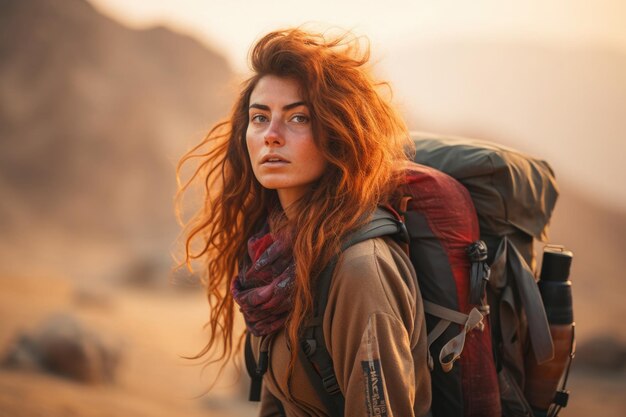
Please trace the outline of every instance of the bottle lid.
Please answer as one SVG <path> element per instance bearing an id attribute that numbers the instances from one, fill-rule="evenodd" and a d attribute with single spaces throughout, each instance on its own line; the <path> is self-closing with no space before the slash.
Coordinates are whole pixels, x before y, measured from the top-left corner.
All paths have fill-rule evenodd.
<path id="1" fill-rule="evenodd" d="M 569 277 L 571 265 L 573 257 L 573 253 L 564 249 L 562 246 L 548 245 L 544 249 L 543 261 L 540 276 L 540 280 L 551 281 L 567 281 Z"/>

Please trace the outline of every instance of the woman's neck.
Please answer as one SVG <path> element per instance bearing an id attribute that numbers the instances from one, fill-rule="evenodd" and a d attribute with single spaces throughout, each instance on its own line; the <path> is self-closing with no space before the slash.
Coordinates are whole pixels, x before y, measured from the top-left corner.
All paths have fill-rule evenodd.
<path id="1" fill-rule="evenodd" d="M 296 216 L 296 212 L 298 204 L 297 203 L 305 194 L 306 190 L 298 189 L 281 189 L 277 191 L 280 204 L 287 218 L 291 220 Z"/>

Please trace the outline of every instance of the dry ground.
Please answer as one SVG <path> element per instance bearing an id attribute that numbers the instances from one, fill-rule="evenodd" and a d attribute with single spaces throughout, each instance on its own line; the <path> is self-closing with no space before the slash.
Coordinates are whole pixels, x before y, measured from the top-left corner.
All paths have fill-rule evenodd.
<path id="1" fill-rule="evenodd" d="M 119 288 L 114 291 L 104 288 L 89 288 L 87 297 L 67 280 L 59 278 L 21 278 L 0 277 L 0 349 L 4 350 L 19 331 L 34 329 L 47 315 L 60 312 L 71 313 L 96 332 L 122 346 L 122 359 L 116 383 L 106 385 L 86 385 L 67 379 L 39 373 L 13 370 L 0 370 L 0 417 L 43 416 L 47 417 L 80 416 L 168 417 L 182 415 L 191 417 L 202 416 L 250 416 L 256 414 L 256 407 L 244 401 L 243 379 L 237 384 L 234 369 L 228 369 L 219 380 L 219 387 L 206 397 L 201 395 L 214 376 L 217 368 L 209 366 L 203 374 L 200 364 L 179 357 L 194 354 L 202 347 L 203 340 L 202 326 L 207 309 L 201 292 L 171 293 L 164 291 Z"/>
<path id="2" fill-rule="evenodd" d="M 245 401 L 245 379 L 235 383 L 236 372 L 230 367 L 219 381 L 220 387 L 207 396 L 198 397 L 214 375 L 216 367 L 209 367 L 202 376 L 200 367 L 178 356 L 194 354 L 201 346 L 204 340 L 202 326 L 207 310 L 203 295 L 199 292 L 174 293 L 163 290 L 143 290 L 124 287 L 107 287 L 76 290 L 76 285 L 68 280 L 48 277 L 14 278 L 0 276 L 0 348 L 4 350 L 18 331 L 32 329 L 52 312 L 70 312 L 94 330 L 121 344 L 123 348 L 123 359 L 117 381 L 113 384 L 90 386 L 46 374 L 13 370 L 0 370 L 0 417 L 64 417 L 68 416 L 93 417 L 122 416 L 126 417 L 217 416 L 254 416 L 257 408 Z M 625 372 L 609 375 L 573 369 L 570 387 L 572 394 L 570 405 L 561 415 L 567 417 L 598 415 L 605 417 L 626 415 L 626 376 Z"/>

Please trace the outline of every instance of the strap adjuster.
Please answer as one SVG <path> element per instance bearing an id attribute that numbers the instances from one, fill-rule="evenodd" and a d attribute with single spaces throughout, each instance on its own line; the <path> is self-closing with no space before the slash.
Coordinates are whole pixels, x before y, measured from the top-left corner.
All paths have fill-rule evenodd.
<path id="1" fill-rule="evenodd" d="M 329 394 L 333 395 L 340 392 L 340 389 L 336 378 L 334 374 L 332 375 L 326 375 L 328 376 L 322 378 L 323 385 L 325 389 Z"/>
<path id="2" fill-rule="evenodd" d="M 307 339 L 303 341 L 302 342 L 302 346 L 303 350 L 307 357 L 309 357 L 315 352 L 317 347 L 317 343 L 315 339 Z"/>

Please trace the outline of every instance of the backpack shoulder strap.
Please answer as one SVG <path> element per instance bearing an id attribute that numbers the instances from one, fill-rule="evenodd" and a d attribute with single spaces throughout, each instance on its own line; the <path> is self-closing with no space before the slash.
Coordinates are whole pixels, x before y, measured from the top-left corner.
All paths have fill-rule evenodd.
<path id="1" fill-rule="evenodd" d="M 409 236 L 405 224 L 388 211 L 381 208 L 377 208 L 370 221 L 361 228 L 347 237 L 342 246 L 342 252 L 352 246 L 369 239 L 386 236 L 397 236 L 402 242 L 409 242 Z M 314 316 L 323 318 L 327 303 L 332 276 L 339 256 L 335 256 L 319 276 L 316 285 L 316 295 L 314 310 Z"/>
<path id="2" fill-rule="evenodd" d="M 252 348 L 251 335 L 249 331 L 246 331 L 244 346 L 244 352 L 246 368 L 251 380 L 249 395 L 249 401 L 257 402 L 261 401 L 261 394 L 264 371 L 260 370 L 254 356 Z M 272 395 L 271 398 L 272 398 L 277 409 L 280 417 L 286 416 L 283 404 L 278 398 Z"/>
<path id="3" fill-rule="evenodd" d="M 316 285 L 316 293 L 313 317 L 306 324 L 298 353 L 309 380 L 326 408 L 329 415 L 335 417 L 342 417 L 344 413 L 344 397 L 339 387 L 334 371 L 332 360 L 326 346 L 322 326 L 324 313 L 327 305 L 330 286 L 338 258 L 336 255 L 318 277 Z M 369 222 L 360 229 L 348 237 L 342 246 L 342 250 L 369 239 L 385 236 L 396 236 L 403 241 L 408 241 L 408 233 L 404 224 L 388 211 L 378 208 Z"/>
<path id="4" fill-rule="evenodd" d="M 256 402 L 260 401 L 262 386 L 262 379 L 263 375 L 258 373 L 256 369 L 257 365 L 253 353 L 251 343 L 251 336 L 249 331 L 246 331 L 244 346 L 244 351 L 245 363 L 248 374 L 251 379 L 251 384 L 249 394 L 249 401 L 252 401 Z"/>
<path id="5" fill-rule="evenodd" d="M 402 242 L 409 242 L 409 237 L 408 232 L 404 223 L 393 214 L 387 210 L 382 208 L 377 208 L 369 222 L 364 226 L 349 236 L 342 247 L 343 250 L 358 243 L 370 239 L 385 236 L 394 236 Z"/>

